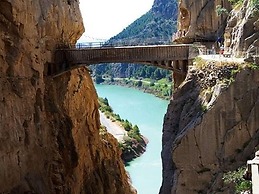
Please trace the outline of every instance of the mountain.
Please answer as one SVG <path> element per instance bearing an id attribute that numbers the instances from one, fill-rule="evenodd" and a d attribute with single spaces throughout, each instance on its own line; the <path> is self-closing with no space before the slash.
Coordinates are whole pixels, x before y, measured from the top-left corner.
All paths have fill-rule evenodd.
<path id="1" fill-rule="evenodd" d="M 156 0 L 153 6 L 150 11 L 149 11 L 131 24 L 127 27 L 121 32 L 117 35 L 111 38 L 107 43 L 124 43 L 134 45 L 140 45 L 145 43 L 152 44 L 157 44 L 167 43 L 171 42 L 172 33 L 176 31 L 176 25 L 178 9 L 178 5 L 176 0 L 165 0 L 167 1 L 160 0 Z"/>
<path id="2" fill-rule="evenodd" d="M 111 38 L 106 44 L 119 45 L 133 45 L 156 44 L 167 44 L 171 42 L 172 34 L 176 31 L 177 17 L 177 12 L 178 7 L 177 0 L 155 0 L 154 4 L 150 11 L 149 11 L 142 16 L 124 29 L 124 30 L 117 35 Z M 146 77 L 150 78 L 151 74 L 155 75 L 154 71 L 159 71 L 159 76 L 160 74 L 165 75 L 162 77 L 171 77 L 171 73 L 169 71 L 163 70 L 156 68 L 141 65 L 125 64 L 106 64 L 104 65 L 98 65 L 90 66 L 93 72 L 93 76 L 104 75 L 108 75 L 114 77 Z M 153 78 L 160 79 L 160 78 L 152 76 Z"/>

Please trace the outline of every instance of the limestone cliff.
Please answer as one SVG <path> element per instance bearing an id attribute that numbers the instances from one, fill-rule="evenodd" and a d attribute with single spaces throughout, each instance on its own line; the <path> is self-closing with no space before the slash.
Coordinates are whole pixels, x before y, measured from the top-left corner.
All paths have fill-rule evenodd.
<path id="1" fill-rule="evenodd" d="M 259 135 L 259 71 L 252 68 L 244 67 L 244 64 L 242 70 L 233 62 L 228 65 L 221 65 L 225 63 L 219 63 L 211 62 L 201 66 L 197 60 L 193 67 L 189 69 L 186 79 L 174 93 L 169 105 L 167 113 L 164 119 L 162 156 L 163 166 L 163 182 L 160 191 L 161 194 L 189 194 L 234 193 L 233 188 L 228 185 L 224 185 L 222 177 L 224 173 L 237 168 L 245 164 L 248 159 L 253 157 L 256 147 L 259 143 L 258 137 Z M 244 55 L 243 51 L 247 51 L 248 57 L 256 54 L 256 48 L 258 44 L 258 15 L 251 7 L 251 1 L 245 0 L 242 6 L 233 10 L 230 14 L 225 24 L 219 25 L 214 22 L 215 5 L 210 7 L 215 1 L 199 1 L 200 5 L 195 5 L 195 1 L 181 0 L 179 5 L 180 13 L 179 18 L 180 26 L 180 30 L 186 30 L 185 35 L 180 41 L 197 37 L 209 38 L 224 32 L 222 27 L 226 24 L 228 25 L 224 34 L 225 42 L 224 41 L 225 48 L 229 48 L 237 56 Z M 198 27 L 203 25 L 205 28 Z"/>
<path id="2" fill-rule="evenodd" d="M 259 40 L 258 42 L 259 36 L 259 13 L 254 8 L 251 1 L 245 0 L 243 4 L 239 6 L 232 10 L 229 16 L 228 23 L 224 34 L 225 42 L 225 50 L 226 50 L 236 56 L 241 56 L 245 57 L 251 61 L 254 55 L 259 55 Z"/>
<path id="3" fill-rule="evenodd" d="M 233 189 L 223 185 L 222 177 L 224 172 L 236 169 L 245 164 L 248 158 L 253 155 L 256 146 L 259 142 L 258 136 L 259 134 L 259 71 L 246 68 L 233 77 L 232 73 L 238 71 L 238 68 L 234 66 L 218 67 L 214 63 L 209 63 L 204 69 L 194 68 L 190 70 L 185 81 L 181 86 L 174 94 L 165 117 L 163 131 L 163 149 L 162 153 L 163 163 L 163 184 L 160 192 L 164 194 L 174 193 L 175 194 L 187 194 L 233 193 Z"/>
<path id="4" fill-rule="evenodd" d="M 47 64 L 52 62 L 52 58 L 55 47 L 59 44 L 74 44 L 83 32 L 83 26 L 78 4 L 78 0 L 29 0 L 25 1 L 9 0 L 0 0 L 0 116 L 0 193 L 36 193 L 40 194 L 57 193 L 85 193 L 90 194 L 115 193 L 134 193 L 131 188 L 118 151 L 116 141 L 110 136 L 100 137 L 99 132 L 100 125 L 96 93 L 91 79 L 87 70 L 83 68 L 74 70 L 54 79 L 44 76 L 44 68 Z"/>
<path id="5" fill-rule="evenodd" d="M 177 36 L 179 39 L 175 41 L 187 43 L 197 41 L 209 41 L 213 42 L 217 40 L 217 38 L 223 35 L 224 30 L 226 23 L 227 14 L 223 14 L 218 17 L 216 10 L 217 6 L 223 7 L 227 10 L 231 10 L 230 4 L 228 0 L 205 0 L 201 1 L 193 0 L 180 0 L 179 5 L 178 12 L 179 10 L 178 19 L 178 34 Z"/>

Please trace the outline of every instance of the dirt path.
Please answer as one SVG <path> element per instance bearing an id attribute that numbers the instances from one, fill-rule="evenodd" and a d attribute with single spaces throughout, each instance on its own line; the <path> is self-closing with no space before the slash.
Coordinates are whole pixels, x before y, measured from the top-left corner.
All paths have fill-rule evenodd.
<path id="1" fill-rule="evenodd" d="M 216 54 L 214 55 L 200 55 L 200 57 L 206 60 L 214 61 L 225 62 L 233 62 L 242 63 L 244 62 L 244 58 L 229 57 L 225 57 L 222 55 Z"/>
<path id="2" fill-rule="evenodd" d="M 113 122 L 104 115 L 105 114 L 99 111 L 100 115 L 100 121 L 102 125 L 106 127 L 108 132 L 112 134 L 119 142 L 123 140 L 124 135 L 126 135 L 126 131 L 118 124 L 119 123 Z"/>

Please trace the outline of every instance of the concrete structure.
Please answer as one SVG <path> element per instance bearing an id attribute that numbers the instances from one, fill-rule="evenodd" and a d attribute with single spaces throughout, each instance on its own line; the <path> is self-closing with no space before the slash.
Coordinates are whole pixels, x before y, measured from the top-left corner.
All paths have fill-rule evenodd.
<path id="1" fill-rule="evenodd" d="M 258 150 L 255 154 L 255 158 L 252 160 L 247 161 L 248 166 L 248 170 L 251 171 L 252 175 L 252 193 L 255 194 L 259 194 L 259 183 L 258 185 L 259 181 L 259 152 Z"/>

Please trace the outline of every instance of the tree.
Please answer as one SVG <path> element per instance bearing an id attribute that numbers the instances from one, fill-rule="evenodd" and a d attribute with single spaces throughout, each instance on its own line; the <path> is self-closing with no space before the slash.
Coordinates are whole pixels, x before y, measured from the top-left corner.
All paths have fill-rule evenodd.
<path id="1" fill-rule="evenodd" d="M 100 84 L 100 83 L 104 82 L 104 80 L 101 75 L 96 75 L 96 79 L 95 80 L 96 84 Z"/>
<path id="2" fill-rule="evenodd" d="M 137 87 L 141 87 L 142 85 L 142 81 L 138 80 L 140 81 L 137 81 Z"/>
<path id="3" fill-rule="evenodd" d="M 104 104 L 108 106 L 109 106 L 109 103 L 107 98 L 105 97 L 103 100 Z"/>
<path id="4" fill-rule="evenodd" d="M 154 76 L 156 80 L 158 80 L 162 78 L 161 74 L 160 69 L 157 68 L 154 72 Z"/>
<path id="5" fill-rule="evenodd" d="M 123 122 L 123 126 L 126 131 L 130 131 L 132 127 L 132 125 L 128 120 L 125 120 L 124 124 Z"/>
<path id="6" fill-rule="evenodd" d="M 134 125 L 132 130 L 133 130 L 135 134 L 140 135 L 140 131 L 137 125 Z"/>

